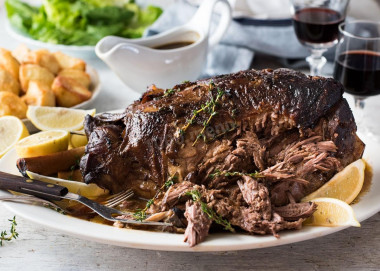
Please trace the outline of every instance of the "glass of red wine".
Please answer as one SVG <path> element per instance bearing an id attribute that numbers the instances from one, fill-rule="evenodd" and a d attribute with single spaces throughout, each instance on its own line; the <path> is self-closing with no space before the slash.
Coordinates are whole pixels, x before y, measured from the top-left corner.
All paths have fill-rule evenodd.
<path id="1" fill-rule="evenodd" d="M 368 97 L 380 94 L 380 22 L 364 21 L 351 21 L 340 25 L 339 30 L 341 34 L 341 38 L 337 46 L 335 59 L 334 78 L 342 83 L 346 92 L 354 96 L 357 113 L 357 122 L 360 129 L 368 134 L 377 135 L 379 129 L 370 129 L 369 125 L 364 125 L 364 121 L 368 118 L 364 118 L 364 110 L 365 104 L 364 100 Z M 376 124 L 374 127 L 380 126 L 378 120 L 375 120 Z"/>
<path id="2" fill-rule="evenodd" d="M 346 16 L 346 12 L 349 0 L 291 0 L 292 5 L 293 23 L 294 29 L 298 39 L 302 44 L 310 49 L 311 55 L 305 59 L 310 64 L 310 74 L 314 76 L 321 74 L 321 70 L 326 63 L 326 59 L 323 55 L 329 48 L 338 43 L 339 31 L 338 27 L 340 23 L 344 22 Z"/>

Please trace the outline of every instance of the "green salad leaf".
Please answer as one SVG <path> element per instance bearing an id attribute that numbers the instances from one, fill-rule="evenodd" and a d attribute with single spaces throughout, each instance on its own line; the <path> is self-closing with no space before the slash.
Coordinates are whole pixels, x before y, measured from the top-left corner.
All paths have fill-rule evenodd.
<path id="1" fill-rule="evenodd" d="M 34 15 L 38 13 L 38 9 L 34 7 L 28 5 L 19 1 L 6 1 L 5 4 L 7 12 L 7 14 L 11 24 L 17 28 L 24 32 L 28 32 L 32 24 L 32 19 Z"/>
<path id="2" fill-rule="evenodd" d="M 44 42 L 69 45 L 95 45 L 99 40 L 105 36 L 112 35 L 130 38 L 138 38 L 142 36 L 144 31 L 149 26 L 162 14 L 162 9 L 154 6 L 147 6 L 144 10 L 131 0 L 44 0 L 42 6 L 38 8 L 29 5 L 18 0 L 7 0 L 6 3 L 7 16 L 12 26 L 29 35 L 33 38 Z"/>

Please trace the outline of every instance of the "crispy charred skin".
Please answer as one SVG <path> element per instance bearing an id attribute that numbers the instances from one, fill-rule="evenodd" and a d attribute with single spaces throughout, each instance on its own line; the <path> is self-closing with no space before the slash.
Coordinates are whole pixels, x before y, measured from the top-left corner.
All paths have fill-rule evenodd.
<path id="1" fill-rule="evenodd" d="M 89 143 L 86 149 L 86 154 L 81 162 L 81 171 L 87 184 L 93 182 L 115 193 L 126 188 L 133 188 L 138 195 L 148 198 L 152 197 L 167 179 L 175 173 L 180 181 L 186 180 L 194 183 L 203 184 L 210 188 L 220 187 L 220 183 L 213 182 L 207 176 L 216 169 L 223 170 L 230 169 L 246 172 L 260 171 L 275 164 L 277 157 L 267 154 L 277 146 L 279 152 L 283 150 L 287 144 L 315 135 L 320 135 L 322 141 L 333 141 L 338 151 L 327 154 L 339 160 L 340 166 L 332 167 L 325 171 L 314 171 L 306 176 L 309 183 L 293 184 L 285 189 L 295 191 L 293 196 L 297 201 L 302 195 L 318 188 L 341 168 L 361 157 L 365 146 L 356 135 L 356 126 L 350 109 L 346 101 L 342 98 L 343 88 L 338 82 L 332 79 L 319 77 L 309 77 L 301 73 L 286 69 L 256 71 L 256 69 L 175 86 L 170 93 L 157 89 L 150 90 L 144 97 L 127 108 L 124 114 L 117 117 L 106 116 L 93 118 L 88 116 L 85 125 L 86 132 L 89 136 Z M 213 98 L 217 97 L 219 91 L 224 92 L 215 109 L 217 113 L 211 120 L 205 133 L 206 141 L 196 139 L 211 114 L 205 113 L 199 114 L 188 127 L 185 132 L 181 132 L 192 117 L 194 110 L 198 110 Z M 248 140 L 254 138 L 255 148 L 246 148 L 239 153 L 239 146 L 244 145 L 244 137 Z M 288 200 L 279 198 L 277 206 L 287 204 Z M 281 144 L 287 137 L 289 142 Z M 270 190 L 276 186 L 271 183 Z"/>

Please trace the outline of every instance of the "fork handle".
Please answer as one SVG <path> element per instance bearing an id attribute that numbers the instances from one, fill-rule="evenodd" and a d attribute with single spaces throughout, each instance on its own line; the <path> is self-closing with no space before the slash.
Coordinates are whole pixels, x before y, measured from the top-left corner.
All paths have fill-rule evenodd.
<path id="1" fill-rule="evenodd" d="M 68 190 L 66 187 L 54 184 L 52 184 L 36 180 L 33 180 L 19 176 L 2 172 L 0 170 L 0 189 L 5 190 L 11 190 L 13 191 L 31 195 L 50 200 L 61 200 L 61 197 L 67 194 Z"/>

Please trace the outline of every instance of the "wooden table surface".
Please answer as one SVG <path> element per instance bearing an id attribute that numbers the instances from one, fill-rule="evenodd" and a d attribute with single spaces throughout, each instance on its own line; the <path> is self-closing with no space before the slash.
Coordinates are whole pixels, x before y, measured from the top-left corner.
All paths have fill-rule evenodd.
<path id="1" fill-rule="evenodd" d="M 214 253 L 196 253 L 166 252 L 125 248 L 101 244 L 72 237 L 39 226 L 21 218 L 17 218 L 18 225 L 19 239 L 4 244 L 0 249 L 0 270 L 106 270 L 219 270 L 321 270 L 380 270 L 380 213 L 371 218 L 363 222 L 361 228 L 350 228 L 334 234 L 316 239 L 282 246 L 262 249 L 232 252 Z M 6 229 L 10 226 L 6 219 L 14 215 L 7 210 L 0 207 L 0 229 Z"/>
<path id="2" fill-rule="evenodd" d="M 19 239 L 7 242 L 0 248 L 0 270 L 93 270 L 241 270 L 380 270 L 380 213 L 377 214 L 363 222 L 361 228 L 350 228 L 328 236 L 283 246 L 254 250 L 217 253 L 189 253 L 142 250 L 119 247 L 101 244 L 76 238 L 48 229 L 17 216 Z M 117 91 L 123 87 L 118 78 L 96 59 L 92 59 L 88 62 L 101 72 L 100 76 L 103 83 L 103 90 L 98 99 L 93 105 L 99 112 L 123 107 L 131 101 L 137 98 L 137 94 L 129 93 L 121 96 Z M 380 0 L 368 0 L 362 1 L 352 0 L 351 15 L 360 18 L 380 19 Z M 3 28 L 3 21 L 0 21 L 0 47 L 12 48 L 19 43 L 9 37 Z M 14 215 L 0 204 L 0 231 L 9 229 L 9 220 Z M 257 67 L 274 66 L 271 58 L 257 58 Z"/>

